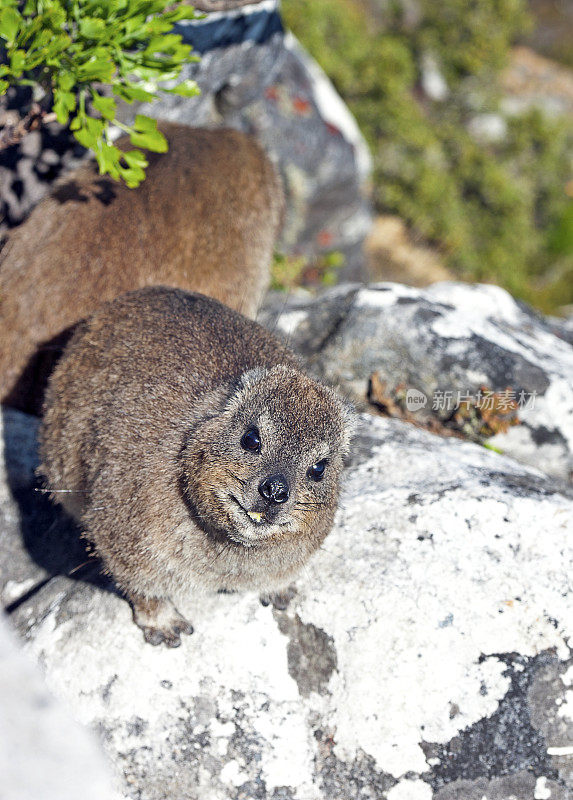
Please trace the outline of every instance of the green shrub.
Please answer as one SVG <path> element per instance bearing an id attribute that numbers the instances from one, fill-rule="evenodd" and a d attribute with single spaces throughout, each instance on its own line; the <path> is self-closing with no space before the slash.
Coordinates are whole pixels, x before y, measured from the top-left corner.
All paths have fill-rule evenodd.
<path id="1" fill-rule="evenodd" d="M 479 143 L 468 133 L 467 123 L 475 113 L 497 111 L 499 89 L 495 78 L 506 61 L 511 40 L 529 27 L 525 0 L 419 0 L 420 17 L 413 23 L 406 19 L 402 4 L 368 0 L 282 0 L 286 22 L 323 67 L 355 115 L 374 155 L 374 203 L 380 212 L 398 213 L 420 234 L 441 248 L 448 266 L 464 279 L 497 282 L 514 294 L 548 311 L 573 299 L 569 257 L 559 253 L 559 266 L 554 244 L 569 201 L 564 187 L 572 175 L 573 131 L 567 122 L 550 120 L 535 111 L 507 121 L 508 132 L 500 143 Z M 446 102 L 432 102 L 419 96 L 420 62 L 427 52 L 436 58 L 451 90 Z"/>
<path id="2" fill-rule="evenodd" d="M 174 22 L 195 17 L 194 8 L 172 0 L 40 0 L 0 0 L 0 37 L 3 41 L 0 62 L 0 95 L 11 85 L 28 85 L 48 101 L 47 106 L 53 109 L 59 122 L 65 124 L 71 120 L 70 129 L 82 145 L 93 150 L 101 173 L 109 173 L 114 179 L 124 179 L 128 186 L 136 186 L 145 178 L 146 157 L 139 148 L 159 152 L 167 150 L 167 143 L 153 119 L 138 114 L 133 125 L 125 125 L 116 120 L 117 98 L 128 102 L 149 101 L 157 97 L 159 81 L 172 81 L 178 77 L 184 64 L 193 59 L 190 46 L 182 43 L 180 36 L 171 33 Z M 110 134 L 110 125 L 116 125 L 129 133 L 134 149 L 127 153 L 120 152 L 113 144 Z M 194 81 L 184 81 L 172 87 L 160 90 L 187 96 L 195 95 L 198 91 Z"/>

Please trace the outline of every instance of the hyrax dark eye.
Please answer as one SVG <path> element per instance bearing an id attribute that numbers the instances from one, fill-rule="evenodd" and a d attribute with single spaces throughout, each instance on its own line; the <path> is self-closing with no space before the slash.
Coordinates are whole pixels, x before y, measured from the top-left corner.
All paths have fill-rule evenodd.
<path id="1" fill-rule="evenodd" d="M 260 452 L 261 446 L 261 441 L 259 432 L 256 427 L 250 427 L 243 435 L 241 439 L 241 444 L 242 448 L 248 451 L 257 453 Z"/>
<path id="2" fill-rule="evenodd" d="M 307 476 L 312 480 L 318 482 L 323 478 L 327 464 L 327 459 L 322 459 L 322 460 L 312 465 L 307 471 Z"/>

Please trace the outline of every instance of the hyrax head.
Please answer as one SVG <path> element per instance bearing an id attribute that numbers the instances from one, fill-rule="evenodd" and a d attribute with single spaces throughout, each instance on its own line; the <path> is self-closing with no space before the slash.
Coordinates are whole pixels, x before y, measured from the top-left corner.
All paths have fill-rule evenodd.
<path id="1" fill-rule="evenodd" d="M 270 369 L 257 368 L 243 374 L 234 387 L 221 398 L 219 412 L 197 423 L 188 434 L 183 454 L 184 485 L 187 496 L 202 527 L 224 534 L 234 542 L 250 547 L 288 536 L 299 535 L 322 540 L 331 527 L 338 500 L 340 476 L 354 423 L 354 411 L 331 390 L 292 368 L 280 365 Z"/>

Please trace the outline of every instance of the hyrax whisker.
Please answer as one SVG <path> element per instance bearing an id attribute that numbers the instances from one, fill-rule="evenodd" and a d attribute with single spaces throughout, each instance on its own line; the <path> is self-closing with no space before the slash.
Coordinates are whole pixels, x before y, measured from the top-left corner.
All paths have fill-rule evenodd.
<path id="1" fill-rule="evenodd" d="M 48 494 L 67 493 L 86 493 L 87 490 L 73 489 L 57 489 L 43 488 L 35 487 L 34 490 L 36 492 Z"/>
<path id="2" fill-rule="evenodd" d="M 233 472 L 227 468 L 225 468 L 225 471 L 241 485 L 244 486 L 246 485 L 246 481 L 242 479 Z"/>
<path id="3" fill-rule="evenodd" d="M 72 569 L 67 573 L 68 577 L 71 576 L 84 567 L 89 564 L 94 565 L 97 563 L 93 555 L 90 554 L 90 558 L 78 565 Z"/>

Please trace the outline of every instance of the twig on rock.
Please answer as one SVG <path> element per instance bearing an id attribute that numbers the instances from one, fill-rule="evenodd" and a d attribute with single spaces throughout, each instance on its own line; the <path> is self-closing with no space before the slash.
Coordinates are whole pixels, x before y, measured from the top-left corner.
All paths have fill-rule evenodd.
<path id="1" fill-rule="evenodd" d="M 27 115 L 15 122 L 8 120 L 0 130 L 0 150 L 19 143 L 30 131 L 37 130 L 43 125 L 49 122 L 55 121 L 56 117 L 55 113 L 45 111 L 39 104 L 34 103 Z"/>

